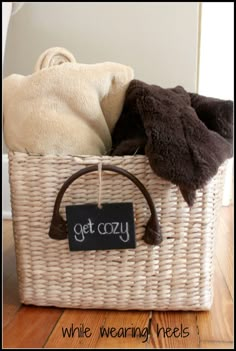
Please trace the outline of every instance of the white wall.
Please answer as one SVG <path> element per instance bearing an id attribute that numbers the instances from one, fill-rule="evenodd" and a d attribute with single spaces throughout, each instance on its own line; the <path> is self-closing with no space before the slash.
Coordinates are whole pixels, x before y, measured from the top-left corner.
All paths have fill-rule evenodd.
<path id="1" fill-rule="evenodd" d="M 203 95 L 216 97 L 222 99 L 234 99 L 234 92 L 233 88 L 234 78 L 234 2 L 222 3 L 203 3 L 202 8 L 200 58 L 199 75 L 199 93 Z M 227 206 L 233 203 L 233 159 L 231 159 L 228 164 L 225 180 L 223 199 L 223 205 Z"/>
<path id="2" fill-rule="evenodd" d="M 12 214 L 11 213 L 10 194 L 9 176 L 8 173 L 8 155 L 4 154 L 2 156 L 2 216 L 4 219 L 8 219 L 11 218 Z"/>
<path id="3" fill-rule="evenodd" d="M 3 14 L 2 19 L 2 62 L 3 64 L 5 53 L 5 46 L 7 35 L 8 28 L 9 22 L 12 12 L 12 3 L 10 2 L 3 2 L 2 5 L 2 10 Z"/>
<path id="4" fill-rule="evenodd" d="M 199 79 L 199 93 L 205 95 L 223 99 L 229 99 L 233 100 L 234 96 L 233 86 L 234 80 L 234 4 L 233 2 L 229 3 L 202 3 L 201 40 L 200 56 Z"/>
<path id="5" fill-rule="evenodd" d="M 45 49 L 54 46 L 62 46 L 70 50 L 81 63 L 92 63 L 106 61 L 118 62 L 130 65 L 135 69 L 136 77 L 149 83 L 158 84 L 164 87 L 172 87 L 180 83 L 188 90 L 195 91 L 197 75 L 198 20 L 198 3 L 165 3 L 161 2 L 107 3 L 62 2 L 48 3 L 40 2 L 36 3 L 26 3 L 18 13 L 11 18 L 6 49 L 4 76 L 12 73 L 31 74 L 37 58 Z"/>

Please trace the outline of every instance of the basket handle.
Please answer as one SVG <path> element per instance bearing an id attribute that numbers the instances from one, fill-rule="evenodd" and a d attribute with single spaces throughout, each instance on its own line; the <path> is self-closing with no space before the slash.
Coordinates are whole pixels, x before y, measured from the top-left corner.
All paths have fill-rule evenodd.
<path id="1" fill-rule="evenodd" d="M 145 233 L 142 239 L 148 244 L 155 245 L 159 245 L 162 241 L 162 237 L 157 217 L 155 206 L 151 197 L 149 193 L 143 184 L 132 174 L 124 169 L 111 165 L 102 165 L 102 170 L 112 171 L 120 174 L 130 179 L 139 189 L 143 194 L 148 204 L 150 209 L 151 215 L 148 221 L 145 229 Z M 66 221 L 62 217 L 59 212 L 61 202 L 64 194 L 68 187 L 77 179 L 83 175 L 92 172 L 99 170 L 97 165 L 93 165 L 85 168 L 75 173 L 66 180 L 58 193 L 55 203 L 49 233 L 50 238 L 58 240 L 62 240 L 67 238 L 67 228 Z"/>

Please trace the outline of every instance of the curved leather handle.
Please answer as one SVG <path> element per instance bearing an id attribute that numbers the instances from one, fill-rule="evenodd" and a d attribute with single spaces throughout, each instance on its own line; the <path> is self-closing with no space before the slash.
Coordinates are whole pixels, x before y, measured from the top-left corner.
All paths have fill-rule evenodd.
<path id="1" fill-rule="evenodd" d="M 150 209 L 151 215 L 148 221 L 145 229 L 145 233 L 142 239 L 148 244 L 155 245 L 159 245 L 162 241 L 162 237 L 157 217 L 155 206 L 151 197 L 149 193 L 143 184 L 133 175 L 129 172 L 121 168 L 115 166 L 109 165 L 102 165 L 102 170 L 114 171 L 115 172 L 123 175 L 130 179 L 139 189 L 143 194 L 148 204 Z M 67 188 L 77 179 L 83 175 L 92 172 L 99 170 L 97 165 L 93 165 L 85 168 L 75 173 L 65 181 L 60 190 L 58 194 L 55 202 L 53 214 L 50 228 L 49 232 L 49 236 L 53 239 L 62 240 L 67 238 L 67 227 L 66 222 L 59 213 L 60 205 L 64 194 Z"/>

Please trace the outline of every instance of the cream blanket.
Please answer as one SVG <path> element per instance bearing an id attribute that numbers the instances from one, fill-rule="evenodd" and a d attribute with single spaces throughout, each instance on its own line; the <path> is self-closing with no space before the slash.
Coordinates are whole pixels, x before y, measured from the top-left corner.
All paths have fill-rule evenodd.
<path id="1" fill-rule="evenodd" d="M 3 92 L 4 136 L 6 144 L 10 150 L 38 154 L 85 155 L 100 155 L 108 153 L 111 147 L 111 133 L 121 113 L 127 88 L 134 75 L 132 68 L 118 63 L 108 62 L 93 64 L 82 64 L 70 61 L 69 56 L 64 55 L 65 60 L 58 58 L 58 48 L 54 48 L 57 56 L 54 61 L 51 49 L 42 54 L 36 65 L 36 72 L 28 76 L 13 74 L 3 80 Z"/>

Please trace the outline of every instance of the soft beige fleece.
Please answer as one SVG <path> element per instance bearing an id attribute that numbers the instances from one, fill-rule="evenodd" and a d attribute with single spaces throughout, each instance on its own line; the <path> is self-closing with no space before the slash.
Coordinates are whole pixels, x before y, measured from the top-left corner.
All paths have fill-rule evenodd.
<path id="1" fill-rule="evenodd" d="M 4 79 L 3 85 L 4 136 L 6 144 L 10 150 L 40 154 L 87 155 L 99 155 L 106 154 L 111 149 L 111 133 L 123 107 L 125 92 L 134 75 L 132 68 L 121 64 L 109 62 L 93 64 L 84 64 L 67 62 L 59 65 L 43 69 L 28 76 L 14 74 Z"/>
<path id="2" fill-rule="evenodd" d="M 44 51 L 39 57 L 36 63 L 34 72 L 35 71 L 36 72 L 42 69 L 51 67 L 55 65 L 59 65 L 63 63 L 70 62 L 76 63 L 76 60 L 72 53 L 70 52 L 66 49 L 62 47 L 53 47 Z"/>

